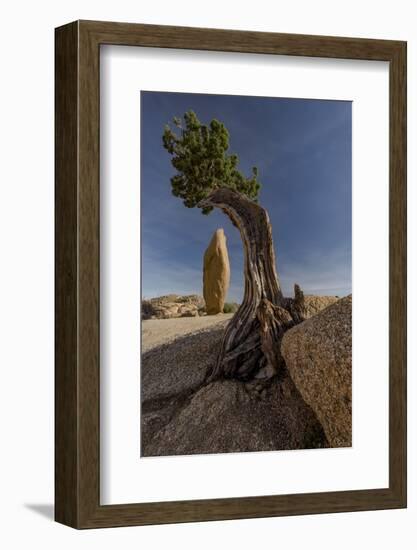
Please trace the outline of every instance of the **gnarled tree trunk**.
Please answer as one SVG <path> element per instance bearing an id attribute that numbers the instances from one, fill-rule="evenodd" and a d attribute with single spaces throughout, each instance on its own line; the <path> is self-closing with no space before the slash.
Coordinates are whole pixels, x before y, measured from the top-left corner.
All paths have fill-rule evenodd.
<path id="1" fill-rule="evenodd" d="M 280 344 L 284 331 L 304 319 L 304 296 L 297 284 L 295 288 L 295 298 L 284 298 L 280 286 L 276 268 L 271 226 L 267 210 L 233 190 L 228 188 L 219 188 L 198 205 L 218 207 L 227 214 L 233 223 L 240 231 L 245 253 L 244 268 L 245 285 L 242 303 L 226 328 L 215 367 L 208 375 L 209 381 L 222 377 L 246 380 L 252 377 L 262 370 L 266 376 L 271 376 L 279 371 L 283 361 L 280 351 Z"/>

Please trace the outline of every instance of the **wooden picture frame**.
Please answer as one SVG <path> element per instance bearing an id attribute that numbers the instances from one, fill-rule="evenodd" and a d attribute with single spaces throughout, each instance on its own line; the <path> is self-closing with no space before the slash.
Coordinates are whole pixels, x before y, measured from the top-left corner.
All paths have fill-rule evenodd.
<path id="1" fill-rule="evenodd" d="M 104 22 L 77 21 L 56 29 L 56 166 L 56 269 L 55 466 L 55 520 L 75 528 L 90 528 L 200 521 L 399 508 L 406 508 L 406 42 L 394 41 L 221 30 Z M 389 488 L 316 493 L 116 505 L 100 505 L 99 489 L 100 485 L 99 448 L 100 443 L 99 268 L 99 64 L 100 46 L 106 44 L 281 55 L 387 61 L 389 65 L 390 98 L 389 159 Z"/>

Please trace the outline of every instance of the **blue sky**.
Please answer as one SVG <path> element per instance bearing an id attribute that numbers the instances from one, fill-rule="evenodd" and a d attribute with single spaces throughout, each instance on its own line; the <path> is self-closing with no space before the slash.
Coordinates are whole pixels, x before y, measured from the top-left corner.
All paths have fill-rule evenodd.
<path id="1" fill-rule="evenodd" d="M 174 93 L 141 91 L 141 157 L 142 297 L 147 298 L 170 293 L 187 294 L 195 293 L 202 294 L 202 265 L 204 252 L 215 230 L 221 226 L 225 231 L 231 267 L 231 280 L 227 301 L 240 301 L 243 293 L 243 250 L 239 234 L 223 213 L 216 210 L 204 217 L 199 210 L 184 207 L 182 201 L 171 194 L 170 177 L 174 174 L 169 155 L 162 146 L 162 132 L 165 124 L 190 109 L 194 110 L 201 121 L 207 123 L 214 118 L 221 120 L 230 132 L 230 153 L 238 153 L 242 173 L 249 176 L 252 165 L 257 165 L 262 186 L 259 203 L 268 210 L 272 225 L 279 277 L 284 294 L 292 296 L 294 283 L 299 283 L 306 294 L 344 296 L 351 291 L 351 101 L 338 101 Z"/>

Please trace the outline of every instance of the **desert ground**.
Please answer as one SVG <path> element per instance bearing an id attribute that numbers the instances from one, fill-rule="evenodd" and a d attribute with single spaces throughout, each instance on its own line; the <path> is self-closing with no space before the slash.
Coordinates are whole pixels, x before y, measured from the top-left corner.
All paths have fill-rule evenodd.
<path id="1" fill-rule="evenodd" d="M 205 329 L 209 329 L 223 323 L 231 318 L 233 314 L 223 314 L 208 316 L 188 317 L 165 319 L 151 319 L 142 321 L 142 352 L 144 353 L 154 348 L 164 344 L 173 343 L 178 339 L 187 335 L 191 335 L 199 332 Z"/>

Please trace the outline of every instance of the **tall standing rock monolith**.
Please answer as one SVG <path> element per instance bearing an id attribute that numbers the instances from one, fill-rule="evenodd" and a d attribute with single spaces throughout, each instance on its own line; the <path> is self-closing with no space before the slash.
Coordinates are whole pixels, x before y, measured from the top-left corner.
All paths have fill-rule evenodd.
<path id="1" fill-rule="evenodd" d="M 206 305 L 206 311 L 208 315 L 214 315 L 223 312 L 224 305 L 229 286 L 230 278 L 230 267 L 224 231 L 222 228 L 216 230 L 204 255 L 203 278 L 203 292 Z"/>

